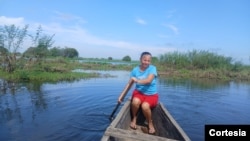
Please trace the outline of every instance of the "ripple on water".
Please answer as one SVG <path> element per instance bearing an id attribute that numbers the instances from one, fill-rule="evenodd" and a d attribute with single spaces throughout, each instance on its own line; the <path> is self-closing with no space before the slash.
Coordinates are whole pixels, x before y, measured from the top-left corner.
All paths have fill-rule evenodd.
<path id="1" fill-rule="evenodd" d="M 27 140 L 45 141 L 64 140 L 78 141 L 81 140 L 87 141 L 94 140 L 100 140 L 105 129 L 110 124 L 109 117 L 117 103 L 117 99 L 126 84 L 128 80 L 129 72 L 111 72 L 119 77 L 108 78 L 96 78 L 67 83 L 67 82 L 55 84 L 43 84 L 32 89 L 33 84 L 28 85 L 26 89 L 24 83 L 21 88 L 14 94 L 8 91 L 4 94 L 0 93 L 0 140 L 16 141 Z M 231 123 L 238 124 L 236 123 L 250 124 L 250 89 L 249 85 L 230 83 L 231 84 L 224 83 L 220 84 L 214 83 L 207 88 L 203 82 L 201 88 L 199 83 L 180 81 L 167 81 L 163 80 L 158 86 L 160 96 L 160 100 L 167 108 L 180 125 L 187 133 L 193 141 L 197 141 L 204 140 L 204 124 Z M 132 95 L 130 90 L 125 100 Z"/>

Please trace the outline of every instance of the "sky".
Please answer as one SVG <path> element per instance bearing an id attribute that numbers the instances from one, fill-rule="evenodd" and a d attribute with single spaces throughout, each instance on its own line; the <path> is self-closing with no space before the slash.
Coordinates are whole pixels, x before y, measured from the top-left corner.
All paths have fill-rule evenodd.
<path id="1" fill-rule="evenodd" d="M 193 50 L 208 51 L 227 57 L 231 57 L 236 61 L 240 61 L 245 64 L 250 64 L 250 0 L 62 0 L 0 0 L 0 26 L 13 24 L 20 27 L 24 27 L 24 25 L 29 25 L 28 31 L 35 31 L 40 24 L 44 34 L 50 35 L 54 35 L 54 42 L 53 46 L 62 48 L 66 47 L 75 48 L 78 52 L 80 57 L 89 58 L 106 58 L 111 57 L 114 59 L 121 59 L 125 56 L 129 56 L 134 60 L 138 60 L 142 51 L 147 51 L 151 52 L 153 56 L 158 57 L 167 53 L 177 51 L 181 53 L 186 53 Z M 30 45 L 26 42 L 18 52 L 24 52 Z"/>

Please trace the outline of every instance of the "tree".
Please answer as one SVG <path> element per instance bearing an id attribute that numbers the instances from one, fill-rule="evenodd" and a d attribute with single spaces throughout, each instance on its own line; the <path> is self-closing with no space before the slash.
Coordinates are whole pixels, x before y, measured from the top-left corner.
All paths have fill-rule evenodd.
<path id="1" fill-rule="evenodd" d="M 8 52 L 9 51 L 5 48 L 1 46 L 0 47 L 0 55 L 3 56 L 7 54 Z"/>
<path id="2" fill-rule="evenodd" d="M 52 46 L 54 42 L 53 40 L 54 34 L 51 36 L 45 34 L 41 35 L 42 33 L 42 28 L 40 25 L 38 28 L 35 36 L 30 35 L 30 36 L 32 39 L 33 44 L 35 48 L 34 51 L 34 55 L 37 59 L 37 61 L 39 61 L 43 58 L 47 56 L 49 52 L 48 49 L 48 48 L 52 47 Z"/>
<path id="3" fill-rule="evenodd" d="M 125 61 L 130 62 L 131 60 L 130 56 L 126 55 L 128 56 L 124 56 L 122 60 L 123 61 Z"/>
<path id="4" fill-rule="evenodd" d="M 27 35 L 27 33 L 28 25 L 26 25 L 22 28 L 17 27 L 14 24 L 10 25 L 0 26 L 0 43 L 1 47 L 5 48 L 9 51 L 2 57 L 4 58 L 2 63 L 4 64 L 4 69 L 8 72 L 13 72 L 15 69 L 17 64 L 16 55 L 17 51 L 21 46 L 24 41 L 24 40 Z"/>
<path id="5" fill-rule="evenodd" d="M 49 50 L 50 54 L 49 52 L 50 56 L 54 57 L 63 56 L 63 50 L 58 47 L 54 47 Z"/>
<path id="6" fill-rule="evenodd" d="M 8 53 L 8 50 L 5 48 L 1 46 L 0 47 L 0 65 L 5 66 L 5 57 Z"/>
<path id="7" fill-rule="evenodd" d="M 113 60 L 113 58 L 112 57 L 108 57 L 108 60 Z"/>
<path id="8" fill-rule="evenodd" d="M 72 48 L 70 48 L 66 47 L 63 52 L 64 52 L 63 55 L 65 57 L 71 58 L 78 57 L 78 53 L 76 49 Z"/>
<path id="9" fill-rule="evenodd" d="M 23 54 L 23 56 L 28 57 L 33 57 L 35 53 L 35 47 L 29 47 Z"/>

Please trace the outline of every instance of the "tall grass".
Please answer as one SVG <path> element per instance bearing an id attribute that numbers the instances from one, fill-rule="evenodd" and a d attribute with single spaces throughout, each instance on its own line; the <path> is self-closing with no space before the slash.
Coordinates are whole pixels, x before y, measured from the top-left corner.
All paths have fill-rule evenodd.
<path id="1" fill-rule="evenodd" d="M 250 66 L 243 65 L 242 63 L 238 61 L 234 61 L 233 58 L 220 55 L 207 51 L 202 51 L 194 50 L 189 52 L 185 53 L 176 52 L 168 53 L 160 55 L 159 60 L 156 64 L 158 66 L 158 70 L 162 72 L 166 75 L 175 77 L 202 78 L 218 79 L 229 80 L 244 80 L 249 81 L 250 79 Z"/>
<path id="2" fill-rule="evenodd" d="M 244 66 L 243 66 L 241 62 L 233 62 L 233 60 L 231 57 L 227 57 L 214 53 L 207 51 L 202 51 L 194 50 L 186 53 L 182 53 L 175 51 L 177 52 L 167 53 L 159 56 L 159 63 L 167 66 L 179 69 L 179 68 L 194 69 L 199 69 L 204 70 L 211 69 L 228 69 L 234 71 L 238 71 L 242 70 Z"/>
<path id="3" fill-rule="evenodd" d="M 160 75 L 163 74 L 171 77 L 186 78 L 209 78 L 213 79 L 234 80 L 250 80 L 250 66 L 245 66 L 240 62 L 236 62 L 230 57 L 226 57 L 213 53 L 206 51 L 201 51 L 193 50 L 193 51 L 185 53 L 176 52 L 163 54 L 159 58 L 153 57 L 152 64 L 156 65 Z M 74 59 L 60 58 L 48 58 L 38 62 L 36 60 L 32 61 L 22 60 L 18 63 L 18 67 L 14 72 L 10 74 L 0 69 L 0 78 L 2 78 L 13 81 L 57 81 L 81 79 L 81 78 L 98 77 L 98 74 L 90 74 L 73 72 L 71 71 L 75 69 L 106 70 L 125 70 L 129 71 L 141 62 L 136 61 L 132 63 L 125 64 L 121 63 L 111 64 L 114 63 L 107 60 L 101 61 L 94 62 L 96 61 L 83 62 Z"/>

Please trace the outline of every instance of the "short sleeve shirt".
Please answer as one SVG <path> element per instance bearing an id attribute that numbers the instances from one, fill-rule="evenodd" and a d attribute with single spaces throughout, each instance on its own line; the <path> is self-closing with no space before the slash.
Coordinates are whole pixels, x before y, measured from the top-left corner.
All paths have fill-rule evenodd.
<path id="1" fill-rule="evenodd" d="M 141 71 L 139 66 L 136 66 L 131 72 L 130 76 L 132 77 L 136 77 L 138 80 L 147 78 L 149 76 L 147 75 L 153 74 L 155 76 L 151 83 L 147 84 L 139 84 L 137 83 L 135 88 L 139 91 L 143 93 L 144 94 L 148 95 L 152 95 L 157 93 L 156 78 L 157 80 L 157 70 L 155 66 L 153 65 L 149 65 L 147 69 L 143 71 Z"/>

